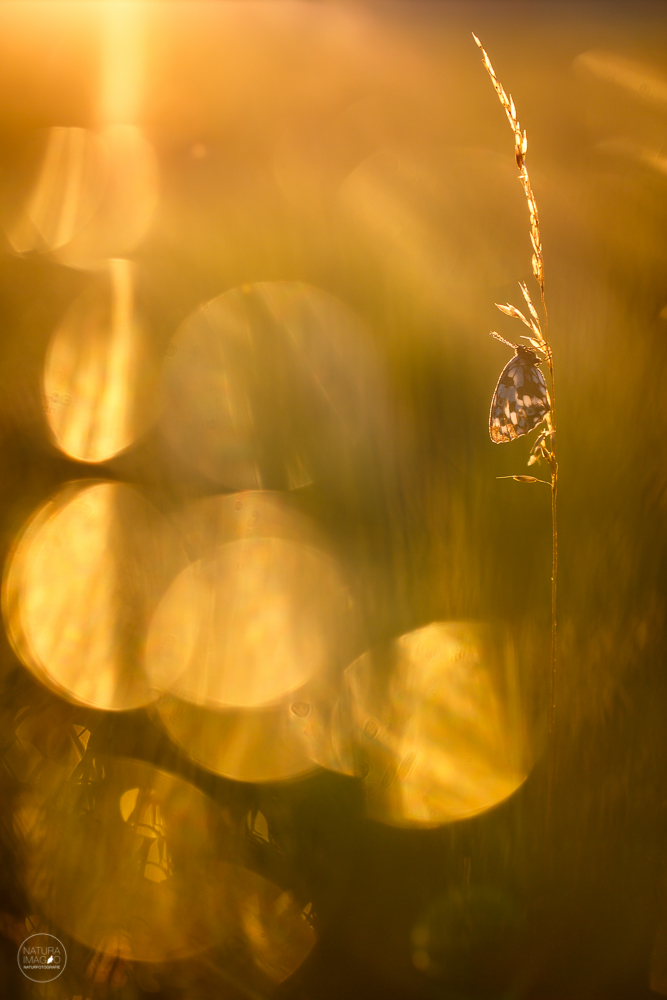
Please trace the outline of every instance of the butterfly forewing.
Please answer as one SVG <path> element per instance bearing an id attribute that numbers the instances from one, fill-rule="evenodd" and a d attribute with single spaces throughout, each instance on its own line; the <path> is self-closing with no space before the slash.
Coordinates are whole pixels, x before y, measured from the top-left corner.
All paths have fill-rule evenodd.
<path id="1" fill-rule="evenodd" d="M 521 345 L 515 345 L 516 355 L 510 360 L 501 373 L 491 404 L 489 426 L 491 439 L 496 443 L 508 442 L 528 433 L 543 420 L 550 410 L 550 400 L 543 373 L 537 366 L 540 358 L 531 350 Z"/>

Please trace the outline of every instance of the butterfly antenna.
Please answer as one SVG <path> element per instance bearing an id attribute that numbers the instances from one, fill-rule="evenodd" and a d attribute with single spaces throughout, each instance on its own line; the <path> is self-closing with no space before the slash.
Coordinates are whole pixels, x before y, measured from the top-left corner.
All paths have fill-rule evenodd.
<path id="1" fill-rule="evenodd" d="M 510 347 L 514 350 L 516 350 L 516 345 L 510 342 L 496 332 L 491 330 L 490 335 L 494 338 Z"/>

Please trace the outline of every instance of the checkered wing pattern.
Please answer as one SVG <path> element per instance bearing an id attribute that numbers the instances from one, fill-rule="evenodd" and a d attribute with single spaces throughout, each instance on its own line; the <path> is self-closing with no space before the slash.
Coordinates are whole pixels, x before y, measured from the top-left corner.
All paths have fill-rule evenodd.
<path id="1" fill-rule="evenodd" d="M 496 443 L 508 442 L 528 433 L 542 421 L 550 410 L 550 400 L 544 376 L 541 370 L 537 367 L 538 357 L 534 352 L 517 344 L 515 355 L 502 371 L 491 404 L 489 426 L 491 439 Z"/>

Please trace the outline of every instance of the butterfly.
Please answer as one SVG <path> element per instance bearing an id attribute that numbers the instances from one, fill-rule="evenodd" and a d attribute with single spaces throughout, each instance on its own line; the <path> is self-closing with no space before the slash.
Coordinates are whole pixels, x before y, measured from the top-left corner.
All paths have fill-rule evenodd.
<path id="1" fill-rule="evenodd" d="M 503 443 L 508 442 L 528 433 L 544 419 L 551 409 L 550 399 L 543 373 L 537 366 L 544 360 L 537 352 L 526 346 L 511 343 L 498 335 L 494 336 L 515 350 L 515 354 L 502 371 L 495 390 L 490 408 L 489 429 L 491 438 L 494 443 Z"/>

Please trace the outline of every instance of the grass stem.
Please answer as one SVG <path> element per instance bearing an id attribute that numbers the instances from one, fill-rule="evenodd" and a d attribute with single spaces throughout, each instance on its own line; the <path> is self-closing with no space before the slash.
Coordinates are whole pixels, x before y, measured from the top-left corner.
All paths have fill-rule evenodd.
<path id="1" fill-rule="evenodd" d="M 527 134 L 521 128 L 512 97 L 505 92 L 479 39 L 473 32 L 473 37 L 482 53 L 484 64 L 513 131 L 515 142 L 515 157 L 530 216 L 530 236 L 532 247 L 532 271 L 539 286 L 543 320 L 542 324 L 532 302 L 527 287 L 521 282 L 521 288 L 530 312 L 529 320 L 513 306 L 497 306 L 503 313 L 519 319 L 531 329 L 532 337 L 527 339 L 545 354 L 549 372 L 551 407 L 545 418 L 547 433 L 539 436 L 532 449 L 528 465 L 545 460 L 550 470 L 550 483 L 525 476 L 502 477 L 527 482 L 542 481 L 551 486 L 552 542 L 550 680 L 548 742 L 547 806 L 546 810 L 547 832 L 550 840 L 556 761 L 556 693 L 557 671 L 557 572 L 558 568 L 557 513 L 558 466 L 556 456 L 556 417 L 553 355 L 548 338 L 548 317 L 545 294 L 544 269 L 538 211 L 525 161 L 527 149 Z"/>

